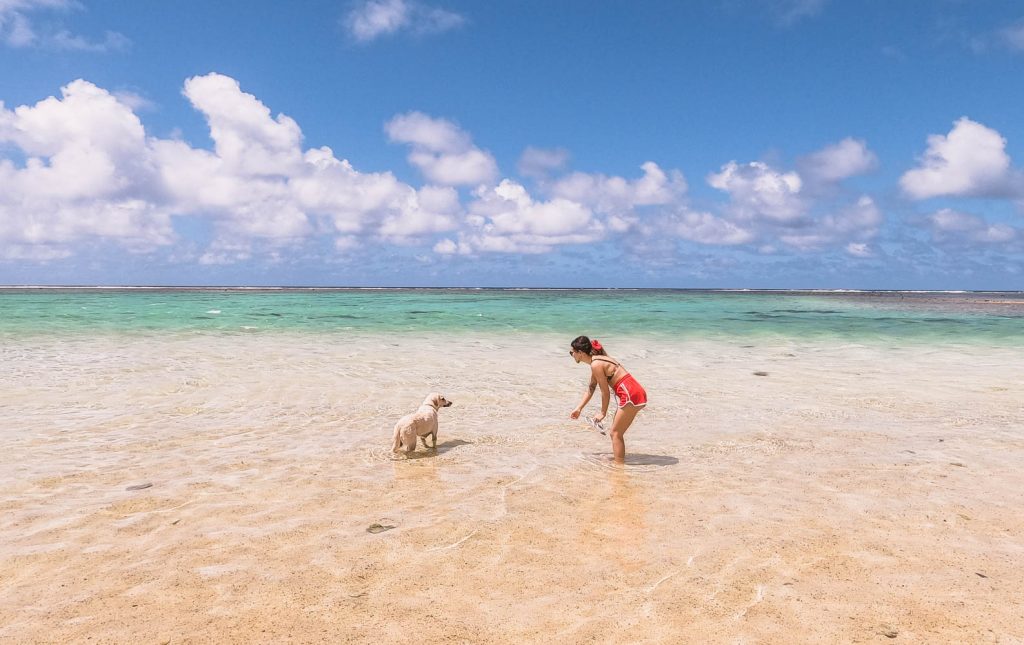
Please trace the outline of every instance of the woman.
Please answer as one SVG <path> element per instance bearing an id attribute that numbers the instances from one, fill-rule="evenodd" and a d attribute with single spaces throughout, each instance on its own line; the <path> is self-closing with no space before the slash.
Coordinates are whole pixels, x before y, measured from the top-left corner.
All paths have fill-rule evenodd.
<path id="1" fill-rule="evenodd" d="M 638 413 L 647 403 L 647 395 L 641 385 L 625 369 L 619 362 L 609 357 L 598 339 L 591 340 L 585 336 L 580 336 L 571 342 L 570 354 L 577 363 L 584 362 L 591 366 L 591 378 L 588 388 L 580 404 L 570 413 L 570 418 L 577 419 L 593 395 L 596 387 L 600 386 L 602 402 L 600 414 L 594 416 L 594 421 L 599 422 L 604 419 L 607 413 L 610 397 L 610 390 L 614 390 L 618 398 L 618 409 L 615 414 L 610 432 L 614 459 L 616 463 L 624 463 L 625 455 L 624 433 L 629 427 Z"/>

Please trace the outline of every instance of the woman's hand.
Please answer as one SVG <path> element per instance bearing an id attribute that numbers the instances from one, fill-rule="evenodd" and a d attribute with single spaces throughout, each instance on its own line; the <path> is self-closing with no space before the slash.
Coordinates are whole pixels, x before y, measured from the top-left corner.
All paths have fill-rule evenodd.
<path id="1" fill-rule="evenodd" d="M 606 415 L 603 413 L 599 413 L 595 414 L 592 418 L 595 423 L 600 423 L 604 419 Z"/>
<path id="2" fill-rule="evenodd" d="M 573 410 L 570 414 L 570 418 L 573 419 L 578 419 L 581 413 L 581 408 L 577 407 L 577 408 Z"/>

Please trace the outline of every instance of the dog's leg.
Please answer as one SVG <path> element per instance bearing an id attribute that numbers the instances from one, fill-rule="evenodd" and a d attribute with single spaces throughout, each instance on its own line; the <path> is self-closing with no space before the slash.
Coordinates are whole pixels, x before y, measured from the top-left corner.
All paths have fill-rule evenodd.
<path id="1" fill-rule="evenodd" d="M 417 444 L 417 436 L 412 428 L 405 427 L 398 430 L 395 440 L 396 452 L 400 450 L 405 452 L 407 455 L 415 451 Z"/>
<path id="2" fill-rule="evenodd" d="M 437 431 L 436 427 L 432 433 L 431 432 L 432 439 L 432 443 L 433 443 L 432 447 L 435 451 L 437 448 Z"/>

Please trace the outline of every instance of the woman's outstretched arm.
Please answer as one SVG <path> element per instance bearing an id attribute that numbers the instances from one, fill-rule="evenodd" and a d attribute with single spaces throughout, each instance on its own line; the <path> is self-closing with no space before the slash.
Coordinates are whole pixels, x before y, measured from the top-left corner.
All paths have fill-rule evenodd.
<path id="1" fill-rule="evenodd" d="M 574 419 L 578 418 L 583 409 L 591 399 L 597 386 L 597 381 L 592 377 L 587 389 L 580 404 L 570 413 L 570 418 Z"/>

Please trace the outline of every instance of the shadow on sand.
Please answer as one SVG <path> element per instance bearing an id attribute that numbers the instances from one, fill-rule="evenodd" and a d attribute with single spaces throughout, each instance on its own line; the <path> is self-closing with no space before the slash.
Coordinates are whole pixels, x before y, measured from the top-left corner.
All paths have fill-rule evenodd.
<path id="1" fill-rule="evenodd" d="M 440 454 L 443 454 L 459 446 L 472 444 L 473 442 L 457 439 L 453 439 L 438 443 L 437 448 L 428 448 L 424 451 L 422 447 L 417 451 L 410 453 L 403 453 L 406 460 L 414 460 L 434 457 Z"/>
<path id="2" fill-rule="evenodd" d="M 460 439 L 453 439 L 442 442 L 437 446 L 436 451 L 437 454 L 442 454 L 460 446 L 472 444 L 473 442 Z"/>
<path id="3" fill-rule="evenodd" d="M 667 466 L 679 464 L 679 458 L 666 455 L 655 455 L 632 453 L 627 453 L 625 460 L 625 465 L 629 466 L 638 465 L 661 466 Z"/>

